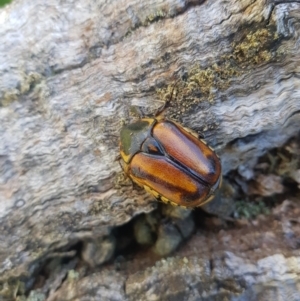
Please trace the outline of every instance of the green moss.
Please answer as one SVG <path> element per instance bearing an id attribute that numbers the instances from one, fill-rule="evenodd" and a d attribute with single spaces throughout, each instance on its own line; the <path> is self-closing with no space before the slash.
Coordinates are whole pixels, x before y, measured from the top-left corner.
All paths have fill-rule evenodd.
<path id="1" fill-rule="evenodd" d="M 80 275 L 79 274 L 78 272 L 74 270 L 70 270 L 69 272 L 68 270 L 67 281 L 69 281 L 70 282 L 78 280 Z"/>
<path id="2" fill-rule="evenodd" d="M 1 7 L 13 1 L 9 0 L 0 0 L 0 7 Z"/>
<path id="3" fill-rule="evenodd" d="M 268 209 L 263 201 L 257 202 L 243 201 L 237 201 L 235 204 L 235 217 L 238 218 L 254 219 L 255 218 L 259 215 L 261 214 L 266 215 L 270 213 L 269 207 Z"/>

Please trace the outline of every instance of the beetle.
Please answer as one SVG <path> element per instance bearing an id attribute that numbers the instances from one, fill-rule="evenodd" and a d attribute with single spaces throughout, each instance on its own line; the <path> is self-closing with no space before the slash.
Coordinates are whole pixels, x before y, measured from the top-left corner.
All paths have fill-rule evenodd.
<path id="1" fill-rule="evenodd" d="M 215 190 L 221 186 L 221 163 L 219 158 L 212 148 L 194 132 L 169 119 L 165 118 L 162 114 L 170 103 L 170 99 L 152 118 L 142 118 L 132 123 L 123 126 L 120 133 L 120 145 L 121 165 L 125 173 L 133 182 L 142 187 L 149 192 L 156 198 L 166 203 L 170 203 L 174 205 L 190 208 L 201 206 L 213 199 Z"/>

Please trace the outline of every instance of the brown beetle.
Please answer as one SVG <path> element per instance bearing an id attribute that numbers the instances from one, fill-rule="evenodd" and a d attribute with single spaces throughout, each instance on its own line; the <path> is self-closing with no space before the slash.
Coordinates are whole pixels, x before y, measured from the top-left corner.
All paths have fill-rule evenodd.
<path id="1" fill-rule="evenodd" d="M 219 158 L 216 154 L 213 149 L 208 146 L 204 140 L 198 138 L 197 134 L 183 127 L 177 123 L 162 117 L 162 112 L 166 109 L 166 104 L 156 115 L 154 118 L 143 118 L 133 123 L 126 125 L 121 129 L 120 140 L 120 150 L 122 167 L 125 173 L 137 184 L 143 187 L 157 198 L 164 202 L 186 207 L 198 207 L 210 201 L 214 196 L 214 192 L 221 184 L 221 163 Z"/>

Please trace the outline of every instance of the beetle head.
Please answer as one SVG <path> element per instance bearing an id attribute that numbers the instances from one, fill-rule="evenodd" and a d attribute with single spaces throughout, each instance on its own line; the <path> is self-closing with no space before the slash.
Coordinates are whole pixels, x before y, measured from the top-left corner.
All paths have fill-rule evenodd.
<path id="1" fill-rule="evenodd" d="M 140 151 L 142 144 L 149 135 L 152 129 L 152 125 L 155 121 L 155 119 L 145 118 L 146 119 L 141 119 L 133 123 L 131 123 L 122 127 L 120 135 L 120 142 L 121 156 L 126 163 L 129 163 L 133 155 Z"/>

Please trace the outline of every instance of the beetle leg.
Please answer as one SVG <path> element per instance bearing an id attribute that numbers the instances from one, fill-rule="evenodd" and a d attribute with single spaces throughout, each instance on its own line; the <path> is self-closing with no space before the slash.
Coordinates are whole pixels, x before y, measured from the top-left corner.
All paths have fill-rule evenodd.
<path id="1" fill-rule="evenodd" d="M 124 170 L 124 168 L 121 162 L 121 158 L 122 159 L 120 155 L 116 157 L 115 160 L 116 162 L 117 160 L 123 172 Z M 126 173 L 124 173 L 125 177 L 127 178 L 128 177 Z"/>
<path id="2" fill-rule="evenodd" d="M 163 114 L 168 107 L 170 107 L 170 103 L 171 102 L 167 101 L 159 108 L 158 108 L 154 116 L 157 117 L 163 117 Z"/>
<path id="3" fill-rule="evenodd" d="M 171 106 L 171 103 L 173 99 L 174 91 L 180 79 L 178 79 L 173 86 L 170 97 L 168 100 L 166 100 L 164 104 L 159 108 L 158 109 L 155 114 L 154 116 L 157 117 L 161 117 L 159 116 L 163 117 L 163 114 L 167 108 Z M 177 92 L 176 95 L 177 97 Z"/>
<path id="4" fill-rule="evenodd" d="M 198 208 L 203 206 L 204 205 L 205 205 L 214 199 L 215 195 L 216 194 L 211 194 L 204 202 L 196 206 L 197 208 L 198 206 Z"/>
<path id="5" fill-rule="evenodd" d="M 205 135 L 201 132 L 199 132 L 198 135 L 198 139 L 204 139 L 205 137 Z"/>
<path id="6" fill-rule="evenodd" d="M 120 161 L 121 160 L 121 155 L 117 155 L 117 156 L 114 161 Z M 119 163 L 121 163 L 119 162 Z M 121 165 L 121 164 L 120 164 Z M 122 167 L 122 166 L 121 167 Z"/>
<path id="7" fill-rule="evenodd" d="M 215 184 L 215 187 L 212 187 L 212 188 L 207 199 L 206 198 L 205 202 L 201 203 L 198 207 L 200 207 L 206 204 L 214 199 L 216 195 L 215 196 L 215 191 L 216 189 L 221 187 L 222 183 L 222 177 L 221 175 L 216 186 Z"/>
<path id="8" fill-rule="evenodd" d="M 219 188 L 221 188 L 223 180 L 222 174 L 220 177 L 220 181 L 218 187 Z"/>

